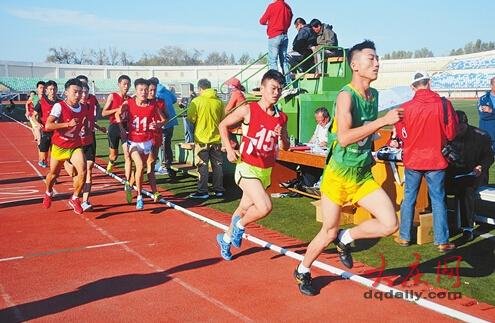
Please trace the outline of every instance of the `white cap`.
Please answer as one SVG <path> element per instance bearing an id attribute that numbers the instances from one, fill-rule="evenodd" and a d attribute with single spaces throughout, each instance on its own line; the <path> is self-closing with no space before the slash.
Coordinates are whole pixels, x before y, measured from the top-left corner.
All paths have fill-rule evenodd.
<path id="1" fill-rule="evenodd" d="M 411 85 L 415 83 L 416 82 L 423 80 L 430 79 L 430 77 L 428 73 L 424 71 L 417 71 L 415 72 L 414 72 L 411 83 Z"/>

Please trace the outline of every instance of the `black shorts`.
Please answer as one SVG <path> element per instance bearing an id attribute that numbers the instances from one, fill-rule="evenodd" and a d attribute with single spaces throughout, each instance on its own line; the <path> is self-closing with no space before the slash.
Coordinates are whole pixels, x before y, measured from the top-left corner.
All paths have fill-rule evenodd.
<path id="1" fill-rule="evenodd" d="M 86 161 L 95 161 L 96 153 L 96 141 L 93 141 L 93 143 L 82 147 L 82 149 L 86 159 Z"/>
<path id="2" fill-rule="evenodd" d="M 51 145 L 51 140 L 53 132 L 47 132 L 41 131 L 41 136 L 40 141 L 38 147 L 40 152 L 48 153 L 46 152 L 48 152 Z"/>
<path id="3" fill-rule="evenodd" d="M 120 141 L 120 129 L 119 125 L 116 123 L 114 124 L 110 124 L 108 128 L 108 138 L 109 148 L 118 150 Z"/>

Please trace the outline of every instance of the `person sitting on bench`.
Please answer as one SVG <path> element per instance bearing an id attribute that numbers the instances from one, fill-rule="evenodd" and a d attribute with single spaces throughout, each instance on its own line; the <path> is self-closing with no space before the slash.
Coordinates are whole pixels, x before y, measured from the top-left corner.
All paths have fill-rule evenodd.
<path id="1" fill-rule="evenodd" d="M 324 169 L 302 165 L 298 165 L 296 168 L 299 174 L 297 178 L 280 184 L 281 187 L 288 188 L 294 188 L 298 190 L 305 191 L 314 195 L 319 195 L 319 188 L 314 186 L 319 182 Z M 329 112 L 325 107 L 321 107 L 315 110 L 315 119 L 317 124 L 314 132 L 308 143 L 314 145 L 314 150 L 323 152 L 327 151 L 328 134 L 330 125 L 330 117 Z"/>
<path id="2" fill-rule="evenodd" d="M 445 184 L 447 194 L 454 194 L 460 205 L 460 209 L 461 227 L 463 231 L 463 237 L 466 241 L 470 241 L 474 239 L 474 235 L 475 195 L 478 188 L 488 183 L 489 176 L 488 171 L 494 160 L 494 153 L 491 146 L 491 139 L 488 133 L 480 129 L 468 124 L 468 119 L 464 111 L 456 110 L 459 121 L 456 137 L 450 145 L 454 147 L 457 158 L 450 163 L 447 169 Z"/>

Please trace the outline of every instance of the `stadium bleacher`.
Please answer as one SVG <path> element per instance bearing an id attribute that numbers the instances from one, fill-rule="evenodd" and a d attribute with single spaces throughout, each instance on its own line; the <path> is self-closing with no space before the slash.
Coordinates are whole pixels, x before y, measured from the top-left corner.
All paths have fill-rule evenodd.
<path id="1" fill-rule="evenodd" d="M 133 77 L 148 77 L 152 75 L 159 75 L 162 81 L 170 86 L 174 86 L 180 94 L 181 84 L 188 83 L 196 84 L 197 79 L 189 79 L 193 77 L 200 78 L 206 77 L 212 81 L 212 86 L 220 89 L 227 75 L 234 75 L 243 67 L 235 66 L 210 66 L 168 67 L 163 66 L 151 67 L 119 67 L 118 72 L 111 70 L 115 67 L 101 66 L 86 66 L 81 70 L 81 66 L 70 65 L 44 64 L 35 65 L 27 63 L 0 61 L 0 65 L 5 65 L 4 70 L 0 69 L 0 91 L 25 94 L 34 89 L 38 80 L 45 80 L 52 79 L 59 84 L 59 90 L 63 91 L 63 85 L 70 75 L 86 74 L 95 76 L 90 80 L 95 82 L 89 85 L 95 93 L 102 95 L 112 92 L 117 88 L 116 79 L 109 76 L 127 72 L 132 72 Z M 394 87 L 409 85 L 412 73 L 418 70 L 424 70 L 432 74 L 432 86 L 434 90 L 446 92 L 453 91 L 468 96 L 474 95 L 479 91 L 488 89 L 490 78 L 495 77 L 495 51 L 488 51 L 479 53 L 457 56 L 421 58 L 394 60 L 381 60 L 380 65 L 380 70 L 378 78 L 372 85 L 380 91 Z M 248 88 L 253 88 L 258 86 L 259 79 L 253 78 L 248 81 Z M 58 75 L 66 78 L 53 78 L 48 75 Z M 42 72 L 39 76 L 27 77 L 25 75 L 35 75 Z M 255 70 L 264 67 L 256 66 L 251 66 Z M 251 75 L 249 70 L 245 75 Z M 101 78 L 105 75 L 110 78 Z M 241 79 L 245 78 L 240 74 Z"/>

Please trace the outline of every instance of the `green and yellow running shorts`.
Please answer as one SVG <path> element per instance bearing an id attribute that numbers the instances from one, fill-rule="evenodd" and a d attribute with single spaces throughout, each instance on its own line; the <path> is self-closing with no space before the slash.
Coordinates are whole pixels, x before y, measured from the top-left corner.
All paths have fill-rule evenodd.
<path id="1" fill-rule="evenodd" d="M 342 206 L 350 202 L 354 204 L 371 193 L 380 188 L 379 184 L 375 182 L 371 172 L 371 167 L 350 167 L 342 165 L 331 160 L 325 168 L 320 188 L 321 193 L 338 205 Z"/>
<path id="2" fill-rule="evenodd" d="M 256 179 L 260 181 L 262 185 L 265 189 L 270 186 L 271 182 L 271 174 L 272 168 L 262 168 L 255 166 L 251 165 L 241 161 L 241 162 L 237 163 L 235 171 L 235 182 L 239 185 L 241 179 L 245 178 L 246 179 Z"/>

